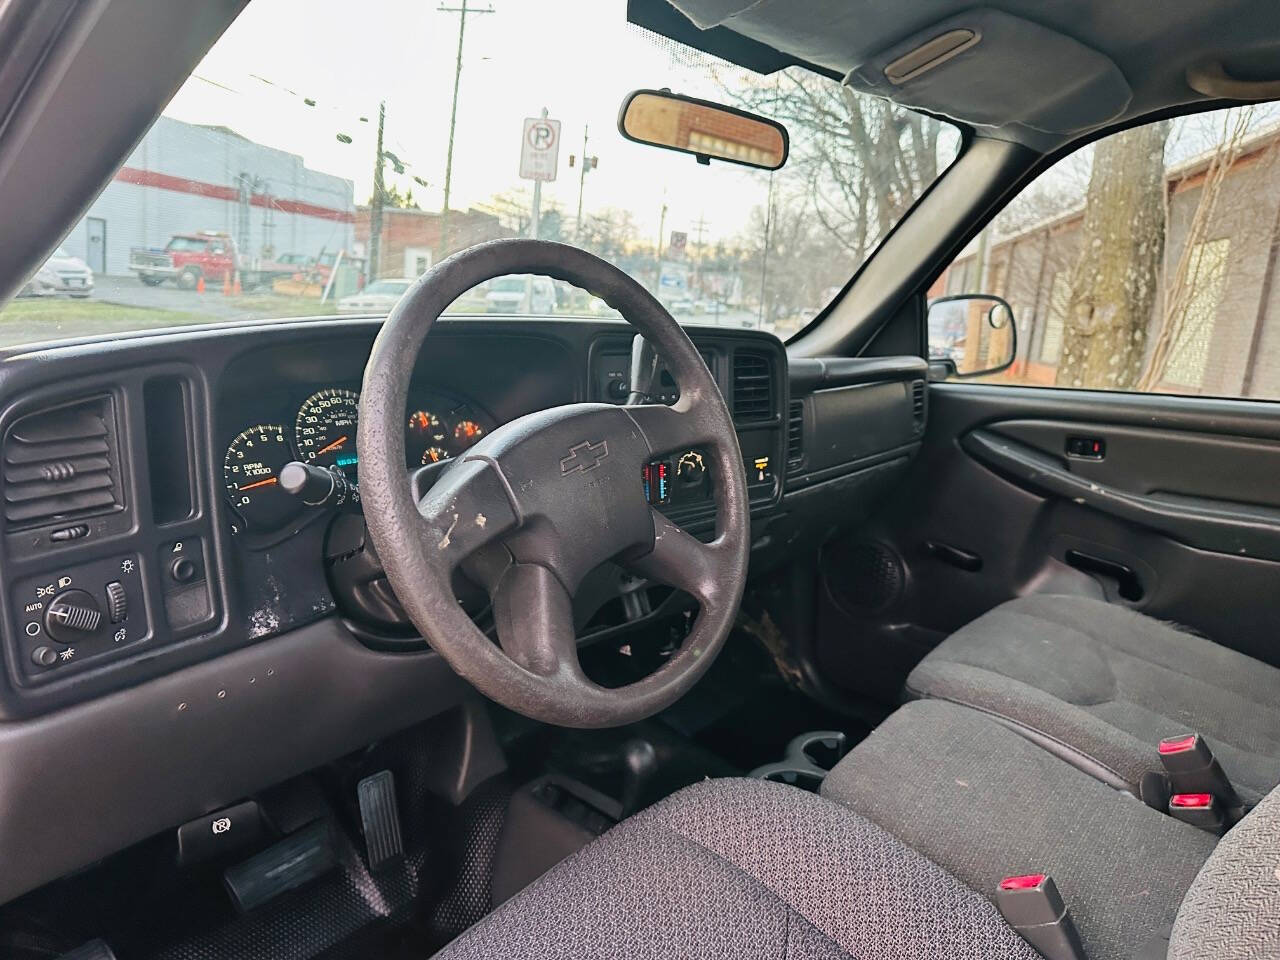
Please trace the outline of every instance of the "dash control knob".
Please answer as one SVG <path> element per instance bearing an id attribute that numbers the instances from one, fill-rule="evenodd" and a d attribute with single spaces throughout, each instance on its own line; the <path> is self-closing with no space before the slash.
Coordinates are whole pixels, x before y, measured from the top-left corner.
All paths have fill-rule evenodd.
<path id="1" fill-rule="evenodd" d="M 107 601 L 109 619 L 112 624 L 120 623 L 128 617 L 128 598 L 124 586 L 118 581 L 113 581 L 106 584 L 105 589 Z"/>
<path id="2" fill-rule="evenodd" d="M 73 589 L 64 592 L 55 597 L 47 609 L 45 616 L 45 630 L 52 639 L 61 643 L 69 643 L 79 637 L 97 630 L 101 622 L 102 612 L 97 600 L 86 591 Z"/>
<path id="3" fill-rule="evenodd" d="M 195 579 L 199 571 L 194 561 L 186 557 L 180 557 L 173 560 L 170 569 L 170 574 L 176 582 L 185 584 L 189 583 Z"/>
<path id="4" fill-rule="evenodd" d="M 681 456 L 677 463 L 676 472 L 679 479 L 685 483 L 692 484 L 701 481 L 706 472 L 706 467 L 702 455 L 694 451 L 688 451 Z"/>

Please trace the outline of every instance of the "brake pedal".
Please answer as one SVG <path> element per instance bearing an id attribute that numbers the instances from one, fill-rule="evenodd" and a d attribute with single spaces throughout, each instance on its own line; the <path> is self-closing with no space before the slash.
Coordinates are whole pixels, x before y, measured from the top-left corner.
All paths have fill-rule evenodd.
<path id="1" fill-rule="evenodd" d="M 401 825 L 396 796 L 394 776 L 390 770 L 382 770 L 361 780 L 356 787 L 367 853 L 368 865 L 371 872 L 377 872 L 401 860 L 404 854 Z"/>
<path id="2" fill-rule="evenodd" d="M 236 907 L 246 912 L 269 901 L 282 894 L 319 878 L 338 864 L 331 827 L 327 820 L 322 819 L 291 834 L 259 854 L 237 865 L 227 868 L 223 875 L 225 885 Z"/>

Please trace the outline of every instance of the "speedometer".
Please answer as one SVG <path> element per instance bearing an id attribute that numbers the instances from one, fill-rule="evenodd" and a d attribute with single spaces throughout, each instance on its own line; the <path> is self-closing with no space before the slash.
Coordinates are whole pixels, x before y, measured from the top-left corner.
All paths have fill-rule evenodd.
<path id="1" fill-rule="evenodd" d="M 359 408 L 358 394 L 350 390 L 333 388 L 319 391 L 304 401 L 297 415 L 295 438 L 300 459 L 306 462 L 325 467 L 337 466 L 351 479 L 355 479 L 358 460 L 356 442 Z"/>

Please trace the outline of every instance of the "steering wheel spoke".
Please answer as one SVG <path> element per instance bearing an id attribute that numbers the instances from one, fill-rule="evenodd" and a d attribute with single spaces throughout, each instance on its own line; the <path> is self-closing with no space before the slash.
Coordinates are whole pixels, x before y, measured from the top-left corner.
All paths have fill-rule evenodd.
<path id="1" fill-rule="evenodd" d="M 696 406 L 686 410 L 681 403 L 673 407 L 661 404 L 641 404 L 622 407 L 644 435 L 649 445 L 652 455 L 656 457 L 696 446 L 710 446 L 715 438 L 714 426 L 707 418 L 698 416 Z"/>
<path id="2" fill-rule="evenodd" d="M 626 562 L 628 568 L 645 577 L 682 590 L 694 596 L 704 607 L 715 596 L 722 560 L 718 543 L 703 543 L 655 509 L 652 513 L 655 531 L 653 551 Z"/>
<path id="3" fill-rule="evenodd" d="M 566 676 L 573 680 L 585 680 L 578 658 L 571 597 L 549 568 L 533 563 L 515 563 L 506 569 L 492 594 L 493 612 L 500 644 L 507 656 L 524 669 L 543 677 Z"/>
<path id="4" fill-rule="evenodd" d="M 429 555 L 448 570 L 452 570 L 477 551 L 514 530 L 518 525 L 518 520 L 495 468 L 486 460 L 471 459 L 458 462 L 449 467 L 416 503 L 425 527 L 423 534 Z"/>

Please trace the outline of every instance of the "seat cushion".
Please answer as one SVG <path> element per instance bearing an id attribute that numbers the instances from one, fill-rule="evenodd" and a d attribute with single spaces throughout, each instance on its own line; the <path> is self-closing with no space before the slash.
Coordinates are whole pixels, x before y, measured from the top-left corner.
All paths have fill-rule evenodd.
<path id="1" fill-rule="evenodd" d="M 840 805 L 792 787 L 755 780 L 715 780 L 691 786 L 618 826 L 555 868 L 445 948 L 439 957 L 459 958 L 665 958 L 798 958 L 1034 960 L 1039 956 L 1004 923 L 992 903 L 871 822 Z"/>
<path id="2" fill-rule="evenodd" d="M 1243 797 L 1254 802 L 1280 782 L 1280 670 L 1175 627 L 1120 606 L 1080 597 L 1033 595 L 1005 603 L 955 633 L 924 658 L 907 680 L 908 695 L 949 700 L 993 714 L 1041 738 L 1043 745 L 1084 766 L 1113 785 L 1136 788 L 1144 773 L 1159 768 L 1155 745 L 1163 738 L 1195 730 L 1205 737 Z"/>
<path id="3" fill-rule="evenodd" d="M 1138 948 L 1173 921 L 1184 894 L 1215 845 L 1215 837 L 1160 813 L 1071 766 L 985 714 L 942 701 L 924 700 L 907 704 L 894 713 L 835 767 L 822 786 L 822 793 L 871 820 L 972 887 L 991 896 L 1004 876 L 1046 872 L 1052 875 L 1071 910 L 1091 960 L 1131 960 Z"/>

